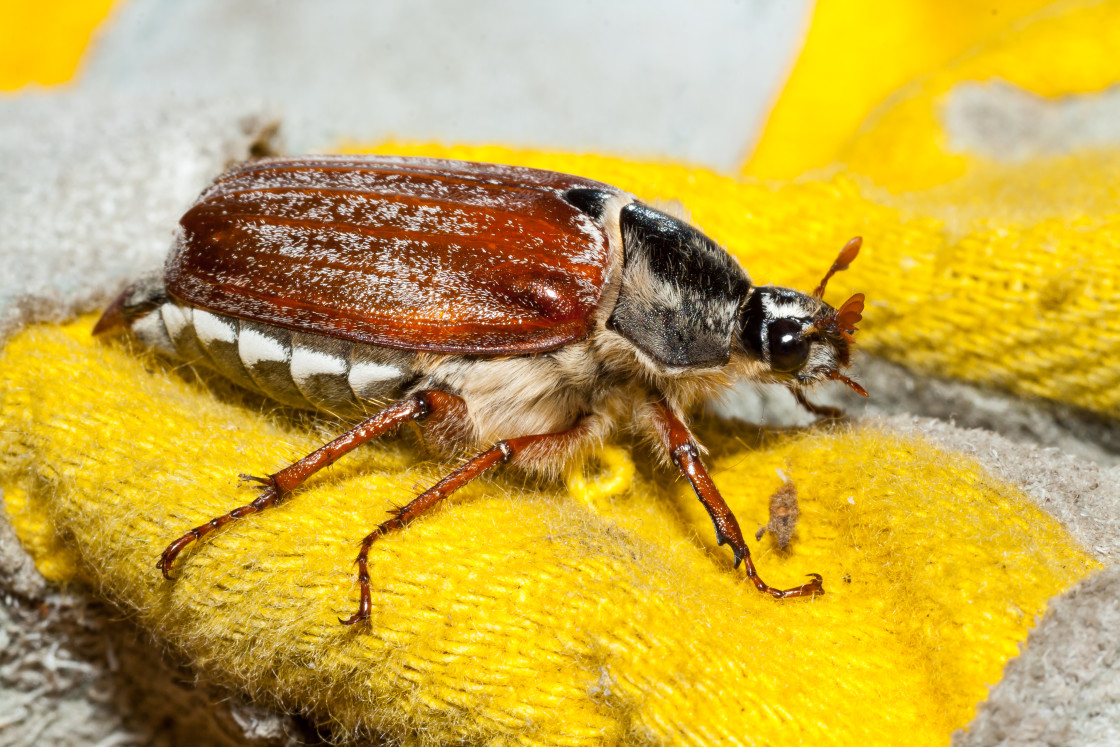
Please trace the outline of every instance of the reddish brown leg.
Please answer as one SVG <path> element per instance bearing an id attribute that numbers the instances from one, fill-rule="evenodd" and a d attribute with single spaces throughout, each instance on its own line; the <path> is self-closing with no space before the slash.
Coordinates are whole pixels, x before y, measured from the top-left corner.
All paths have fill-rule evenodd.
<path id="1" fill-rule="evenodd" d="M 166 578 L 170 578 L 170 570 L 177 556 L 188 544 L 233 521 L 274 506 L 312 475 L 363 443 L 387 433 L 406 421 L 424 418 L 459 401 L 457 397 L 436 391 L 425 391 L 395 404 L 368 418 L 341 436 L 275 474 L 263 478 L 241 475 L 242 479 L 256 481 L 264 486 L 261 495 L 251 503 L 233 510 L 191 530 L 166 547 L 156 565 Z"/>
<path id="2" fill-rule="evenodd" d="M 381 524 L 363 539 L 357 559 L 360 590 L 360 599 L 358 611 L 348 619 L 339 621 L 346 625 L 351 625 L 369 618 L 371 610 L 370 579 L 368 568 L 368 555 L 371 547 L 377 539 L 391 531 L 401 528 L 431 508 L 441 500 L 496 466 L 507 462 L 519 455 L 524 459 L 531 459 L 545 456 L 581 439 L 586 427 L 582 424 L 568 430 L 557 433 L 526 436 L 500 441 L 494 446 L 471 459 L 394 513 L 393 517 Z"/>
<path id="3" fill-rule="evenodd" d="M 813 581 L 794 588 L 782 590 L 767 585 L 758 575 L 737 521 L 716 487 L 699 457 L 699 451 L 687 428 L 664 403 L 656 403 L 654 423 L 663 445 L 673 461 L 690 482 L 697 496 L 714 522 L 718 544 L 731 544 L 735 557 L 735 568 L 744 563 L 748 577 L 759 591 L 780 598 L 811 596 L 823 593 L 823 578 L 818 574 L 809 574 Z"/>
<path id="4" fill-rule="evenodd" d="M 843 418 L 845 414 L 841 409 L 828 406 L 815 404 L 809 400 L 801 389 L 796 387 L 789 387 L 799 405 L 815 415 L 822 418 L 833 419 Z"/>

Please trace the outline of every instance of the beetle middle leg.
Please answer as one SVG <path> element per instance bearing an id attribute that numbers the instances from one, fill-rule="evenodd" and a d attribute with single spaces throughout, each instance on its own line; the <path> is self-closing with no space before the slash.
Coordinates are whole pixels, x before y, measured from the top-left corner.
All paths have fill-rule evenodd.
<path id="1" fill-rule="evenodd" d="M 369 618 L 371 610 L 370 579 L 368 568 L 368 554 L 374 542 L 381 536 L 404 526 L 437 504 L 441 500 L 498 465 L 506 463 L 516 458 L 523 463 L 553 459 L 579 445 L 591 429 L 591 418 L 584 418 L 579 424 L 567 430 L 555 433 L 524 436 L 500 441 L 492 447 L 472 458 L 400 509 L 363 539 L 357 559 L 360 599 L 358 611 L 340 623 L 351 625 Z"/>
<path id="2" fill-rule="evenodd" d="M 361 444 L 392 431 L 404 422 L 423 419 L 457 409 L 463 403 L 458 397 L 437 391 L 422 391 L 367 418 L 341 436 L 278 472 L 263 478 L 242 475 L 243 479 L 255 480 L 264 486 L 261 495 L 249 504 L 242 506 L 192 529 L 165 548 L 156 564 L 166 578 L 170 578 L 170 571 L 176 558 L 186 546 L 228 523 L 274 506 L 317 471 L 329 465 Z"/>
<path id="3" fill-rule="evenodd" d="M 689 482 L 714 523 L 718 544 L 730 544 L 734 552 L 736 569 L 741 564 L 745 565 L 747 576 L 759 591 L 777 598 L 787 598 L 813 596 L 824 592 L 822 577 L 818 574 L 809 574 L 813 581 L 803 585 L 784 590 L 769 586 L 759 577 L 735 516 L 725 502 L 700 459 L 698 449 L 688 429 L 664 403 L 655 403 L 653 419 L 655 428 L 665 449 L 674 463 Z"/>

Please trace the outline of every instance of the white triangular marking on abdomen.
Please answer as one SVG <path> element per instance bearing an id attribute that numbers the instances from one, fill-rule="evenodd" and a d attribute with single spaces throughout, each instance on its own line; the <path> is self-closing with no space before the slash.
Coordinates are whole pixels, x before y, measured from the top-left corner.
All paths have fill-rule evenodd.
<path id="1" fill-rule="evenodd" d="M 325 374 L 343 376 L 347 374 L 347 360 L 341 357 L 300 346 L 294 346 L 292 350 L 291 367 L 291 375 L 298 385 L 304 382 L 309 376 Z"/>
<path id="2" fill-rule="evenodd" d="M 190 309 L 181 307 L 173 303 L 166 303 L 160 308 L 160 312 L 169 335 L 173 341 L 177 341 L 180 337 L 187 326 L 191 324 L 190 317 Z"/>
<path id="3" fill-rule="evenodd" d="M 378 388 L 377 385 L 383 382 L 395 381 L 401 379 L 405 374 L 399 367 L 371 362 L 355 362 L 351 364 L 348 382 L 352 391 L 359 396 L 363 396 L 372 389 Z"/>
<path id="4" fill-rule="evenodd" d="M 193 312 L 194 327 L 200 341 L 205 345 L 209 345 L 215 342 L 222 342 L 232 344 L 236 342 L 238 337 L 236 324 L 230 320 L 201 309 L 195 308 Z"/>
<path id="5" fill-rule="evenodd" d="M 250 369 L 262 362 L 288 362 L 290 358 L 288 346 L 281 340 L 252 328 L 245 327 L 240 330 L 238 341 L 238 351 L 244 365 Z"/>

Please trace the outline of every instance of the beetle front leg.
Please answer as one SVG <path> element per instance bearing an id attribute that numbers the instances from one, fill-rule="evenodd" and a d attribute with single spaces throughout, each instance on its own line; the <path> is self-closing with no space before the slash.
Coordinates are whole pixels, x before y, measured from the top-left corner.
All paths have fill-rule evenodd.
<path id="1" fill-rule="evenodd" d="M 418 393 L 367 418 L 341 436 L 278 472 L 263 478 L 242 475 L 241 478 L 263 483 L 262 494 L 249 504 L 234 509 L 191 530 L 165 548 L 156 564 L 166 578 L 171 579 L 170 570 L 176 558 L 185 547 L 228 523 L 279 504 L 286 496 L 316 472 L 332 463 L 361 444 L 385 434 L 407 421 L 422 419 L 461 402 L 456 396 L 436 391 L 427 391 Z"/>
<path id="2" fill-rule="evenodd" d="M 656 403 L 654 407 L 654 424 L 663 445 L 673 462 L 688 480 L 713 521 L 718 544 L 730 544 L 735 556 L 735 568 L 745 564 L 747 576 L 759 591 L 777 598 L 787 598 L 813 596 L 824 592 L 822 577 L 818 574 L 808 574 L 814 580 L 804 585 L 784 590 L 769 586 L 759 577 L 735 516 L 725 502 L 699 457 L 699 450 L 686 426 L 677 418 L 665 403 Z"/>

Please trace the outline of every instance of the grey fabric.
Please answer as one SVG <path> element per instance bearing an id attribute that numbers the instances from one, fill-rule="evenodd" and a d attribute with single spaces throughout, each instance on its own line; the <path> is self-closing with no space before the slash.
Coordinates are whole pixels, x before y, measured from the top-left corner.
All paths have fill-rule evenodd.
<path id="1" fill-rule="evenodd" d="M 713 0 L 700 6 L 676 0 L 619 0 L 609 3 L 407 0 L 333 0 L 318 2 L 133 0 L 119 5 L 84 73 L 82 83 L 89 89 L 163 98 L 168 90 L 190 97 L 208 97 L 216 93 L 266 97 L 281 109 L 291 152 L 321 152 L 341 141 L 374 142 L 390 137 L 408 140 L 485 143 L 650 157 L 662 155 L 733 172 L 745 154 L 745 147 L 758 137 L 806 29 L 811 0 Z"/>
<path id="2" fill-rule="evenodd" d="M 28 322 L 66 319 L 77 312 L 99 309 L 129 281 L 163 263 L 179 215 L 219 171 L 268 143 L 275 122 L 259 104 L 227 102 L 156 105 L 131 97 L 30 95 L 0 102 L 0 341 Z M 7 745 L 180 744 L 280 744 L 305 730 L 303 725 L 200 682 L 181 663 L 167 662 L 148 636 L 121 618 L 120 611 L 84 591 L 51 588 L 37 572 L 0 511 L 0 741 Z"/>
<path id="3" fill-rule="evenodd" d="M 28 321 L 66 318 L 76 312 L 96 309 L 131 280 L 162 265 L 180 214 L 217 173 L 231 163 L 246 158 L 254 146 L 267 143 L 274 122 L 260 104 L 221 101 L 157 104 L 132 96 L 96 96 L 84 94 L 24 96 L 0 99 L 0 292 L 0 340 Z"/>
<path id="4" fill-rule="evenodd" d="M 1009 662 L 999 683 L 994 686 L 969 730 L 954 734 L 953 747 L 986 747 L 994 744 L 1006 747 L 1109 747 L 1120 744 L 1120 597 L 1120 567 L 1113 565 L 1087 580 L 1052 604 L 1018 656 Z"/>

